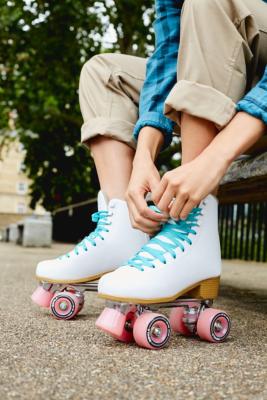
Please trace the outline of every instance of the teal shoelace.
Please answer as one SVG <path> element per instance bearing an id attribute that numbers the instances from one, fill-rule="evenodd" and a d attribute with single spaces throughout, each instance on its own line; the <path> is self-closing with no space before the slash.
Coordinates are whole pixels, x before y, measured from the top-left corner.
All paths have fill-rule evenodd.
<path id="1" fill-rule="evenodd" d="M 184 252 L 184 241 L 191 245 L 192 241 L 188 236 L 192 234 L 196 235 L 194 228 L 198 226 L 198 218 L 201 213 L 202 208 L 196 207 L 190 213 L 186 220 L 178 220 L 180 221 L 169 220 L 163 227 L 161 231 L 144 246 L 141 249 L 135 256 L 128 261 L 127 265 L 136 268 L 141 271 L 144 271 L 144 267 L 155 268 L 155 261 L 158 260 L 165 264 L 167 263 L 165 257 L 166 253 L 171 254 L 174 260 L 176 257 L 175 249 L 179 248 Z"/>
<path id="2" fill-rule="evenodd" d="M 101 233 L 105 232 L 109 232 L 108 225 L 111 225 L 111 222 L 107 220 L 111 215 L 112 214 L 107 211 L 99 211 L 92 214 L 91 218 L 93 222 L 97 223 L 97 225 L 96 229 L 87 236 L 79 243 L 76 246 L 73 251 L 77 255 L 79 255 L 79 250 L 83 249 L 84 251 L 88 251 L 88 249 L 87 245 L 89 244 L 93 246 L 96 246 L 96 239 L 99 238 L 104 241 L 104 238 Z M 66 253 L 65 257 L 70 257 L 70 253 Z M 64 256 L 58 258 L 62 259 Z"/>

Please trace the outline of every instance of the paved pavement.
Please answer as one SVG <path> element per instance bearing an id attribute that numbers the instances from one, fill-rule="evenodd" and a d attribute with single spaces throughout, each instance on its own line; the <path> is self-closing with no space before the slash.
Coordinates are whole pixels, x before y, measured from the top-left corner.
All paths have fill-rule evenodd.
<path id="1" fill-rule="evenodd" d="M 194 399 L 221 400 L 267 399 L 267 264 L 225 262 L 222 283 L 221 294 L 215 305 L 231 313 L 233 323 L 232 332 L 228 342 L 218 345 L 174 335 L 168 348 L 160 351 L 150 351 L 139 348 L 135 345 L 127 345 L 117 342 L 97 330 L 94 325 L 95 320 L 105 304 L 93 294 L 86 294 L 86 304 L 82 312 L 75 320 L 67 322 L 54 320 L 46 310 L 42 310 L 32 304 L 29 296 L 35 287 L 34 272 L 36 262 L 45 258 L 51 258 L 66 251 L 70 246 L 55 244 L 52 249 L 27 249 L 10 244 L 0 243 L 0 280 L 1 284 L 0 297 L 1 314 L 0 335 L 0 399 L 50 400 L 65 399 L 130 399 L 163 399 L 196 400 Z"/>

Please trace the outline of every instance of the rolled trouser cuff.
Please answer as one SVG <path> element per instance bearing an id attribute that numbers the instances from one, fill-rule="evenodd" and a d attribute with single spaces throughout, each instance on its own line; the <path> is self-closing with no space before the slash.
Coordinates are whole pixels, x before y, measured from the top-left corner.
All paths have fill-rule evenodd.
<path id="1" fill-rule="evenodd" d="M 236 105 L 231 99 L 221 92 L 209 86 L 184 80 L 180 80 L 173 88 L 165 101 L 164 108 L 164 114 L 175 122 L 180 125 L 181 121 L 181 114 L 182 112 L 201 118 L 214 122 L 218 129 L 221 129 L 229 123 L 236 113 Z"/>
<path id="2" fill-rule="evenodd" d="M 120 141 L 125 143 L 134 149 L 136 148 L 136 142 L 133 137 L 134 124 L 124 120 L 100 117 L 91 118 L 91 119 L 82 125 L 81 130 L 81 141 L 87 145 L 88 140 L 99 135 L 109 137 Z"/>

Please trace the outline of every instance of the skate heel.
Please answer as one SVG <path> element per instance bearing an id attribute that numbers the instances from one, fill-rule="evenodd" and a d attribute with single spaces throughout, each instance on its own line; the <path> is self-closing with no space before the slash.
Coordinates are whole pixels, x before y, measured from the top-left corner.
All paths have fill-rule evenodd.
<path id="1" fill-rule="evenodd" d="M 219 287 L 220 281 L 220 277 L 216 277 L 216 278 L 207 279 L 207 280 L 200 282 L 198 286 L 188 292 L 188 295 L 193 298 L 202 299 L 214 299 L 218 297 Z"/>

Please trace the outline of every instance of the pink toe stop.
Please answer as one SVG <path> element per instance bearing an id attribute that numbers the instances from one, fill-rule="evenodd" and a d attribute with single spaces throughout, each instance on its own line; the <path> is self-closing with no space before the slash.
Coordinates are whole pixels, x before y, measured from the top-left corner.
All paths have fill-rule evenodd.
<path id="1" fill-rule="evenodd" d="M 125 342 L 129 342 L 133 340 L 133 336 L 131 326 L 135 320 L 135 316 L 133 312 L 131 312 L 124 314 L 118 310 L 106 307 L 102 312 L 98 318 L 96 322 L 96 327 L 107 333 L 116 339 Z M 127 327 L 129 324 L 129 330 Z"/>
<path id="2" fill-rule="evenodd" d="M 33 293 L 31 296 L 31 298 L 33 302 L 41 307 L 48 308 L 50 307 L 50 303 L 53 296 L 53 293 L 50 292 L 44 289 L 41 285 L 37 287 L 37 288 Z"/>

